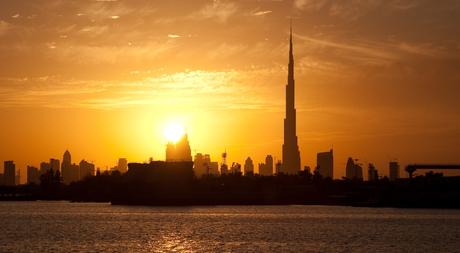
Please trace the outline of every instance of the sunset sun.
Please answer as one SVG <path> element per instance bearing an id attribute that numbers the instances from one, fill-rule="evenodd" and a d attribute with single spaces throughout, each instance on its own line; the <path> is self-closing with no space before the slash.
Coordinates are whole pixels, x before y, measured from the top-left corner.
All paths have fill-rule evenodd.
<path id="1" fill-rule="evenodd" d="M 169 123 L 165 126 L 163 134 L 164 134 L 164 136 L 168 142 L 176 142 L 185 134 L 185 130 L 183 126 L 183 125 L 180 124 L 175 122 L 173 123 Z"/>

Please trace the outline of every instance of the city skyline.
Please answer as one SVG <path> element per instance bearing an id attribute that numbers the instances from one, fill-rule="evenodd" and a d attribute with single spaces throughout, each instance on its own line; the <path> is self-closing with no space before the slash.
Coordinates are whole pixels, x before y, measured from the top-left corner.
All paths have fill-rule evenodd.
<path id="1" fill-rule="evenodd" d="M 359 158 L 362 164 L 373 163 L 385 176 L 389 161 L 397 158 L 402 166 L 411 163 L 458 163 L 457 145 L 460 139 L 459 110 L 456 99 L 458 92 L 460 48 L 456 25 L 460 8 L 455 0 L 440 3 L 404 0 L 343 3 L 299 1 L 187 1 L 179 11 L 174 4 L 118 1 L 43 1 L 37 5 L 24 1 L 5 1 L 0 4 L 0 60 L 4 63 L 0 69 L 0 114 L 5 121 L 0 130 L 0 161 L 13 160 L 25 179 L 27 165 L 38 166 L 41 161 L 59 156 L 67 148 L 76 154 L 76 160 L 89 159 L 102 168 L 116 164 L 118 157 L 126 157 L 131 161 L 144 161 L 151 157 L 162 161 L 166 142 L 162 135 L 163 129 L 170 121 L 182 123 L 189 134 L 193 154 L 202 153 L 218 159 L 224 150 L 228 151 L 229 167 L 233 161 L 243 164 L 249 155 L 256 165 L 271 154 L 275 163 L 282 158 L 284 103 L 284 88 L 287 70 L 286 54 L 289 50 L 289 18 L 293 20 L 296 49 L 296 81 L 297 133 L 302 164 L 314 168 L 317 153 L 334 148 L 334 178 L 344 177 L 347 157 Z"/>

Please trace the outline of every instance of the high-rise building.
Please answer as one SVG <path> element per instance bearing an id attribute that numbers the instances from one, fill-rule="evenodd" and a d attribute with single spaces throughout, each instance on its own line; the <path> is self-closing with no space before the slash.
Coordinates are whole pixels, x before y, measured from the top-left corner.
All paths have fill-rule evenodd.
<path id="1" fill-rule="evenodd" d="M 54 173 L 58 171 L 60 171 L 60 161 L 57 159 L 55 159 L 51 158 L 50 161 L 50 169 L 52 169 Z"/>
<path id="2" fill-rule="evenodd" d="M 169 142 L 167 145 L 166 150 L 166 161 L 169 162 L 188 161 L 192 161 L 191 150 L 189 143 L 187 134 L 183 135 L 180 140 L 176 143 Z"/>
<path id="3" fill-rule="evenodd" d="M 117 168 L 118 166 L 118 170 L 122 173 L 126 173 L 128 170 L 128 162 L 126 158 L 119 158 Z"/>
<path id="4" fill-rule="evenodd" d="M 42 175 L 46 173 L 46 172 L 50 170 L 50 163 L 45 162 L 41 162 L 43 163 L 40 163 L 40 167 L 39 174 Z"/>
<path id="5" fill-rule="evenodd" d="M 333 151 L 332 149 L 328 152 L 322 152 L 317 154 L 317 169 L 320 174 L 323 178 L 333 178 Z"/>
<path id="6" fill-rule="evenodd" d="M 346 169 L 346 178 L 353 180 L 362 180 L 363 178 L 363 172 L 362 168 L 359 164 L 354 162 L 353 158 L 349 157 L 347 162 Z"/>
<path id="7" fill-rule="evenodd" d="M 40 175 L 38 169 L 38 168 L 31 166 L 27 166 L 27 183 L 30 184 L 39 184 L 40 182 Z"/>
<path id="8" fill-rule="evenodd" d="M 378 180 L 378 171 L 375 167 L 374 164 L 370 163 L 369 162 L 368 169 L 368 181 L 374 181 Z"/>
<path id="9" fill-rule="evenodd" d="M 254 165 L 253 160 L 249 157 L 245 160 L 244 169 L 244 175 L 247 175 L 254 174 Z"/>
<path id="10" fill-rule="evenodd" d="M 272 176 L 273 174 L 273 158 L 271 155 L 267 155 L 265 159 L 265 163 L 260 163 L 259 166 L 259 174 L 263 176 Z"/>
<path id="11" fill-rule="evenodd" d="M 215 176 L 219 175 L 219 163 L 217 162 L 210 162 L 209 165 L 209 174 L 211 175 L 215 175 Z"/>
<path id="12" fill-rule="evenodd" d="M 275 166 L 275 173 L 278 174 L 281 172 L 282 168 L 282 166 L 283 166 L 281 161 L 279 159 Z"/>
<path id="13" fill-rule="evenodd" d="M 284 142 L 282 148 L 282 153 L 283 159 L 282 163 L 281 172 L 287 174 L 297 174 L 301 167 L 300 164 L 300 154 L 298 146 L 298 142 L 296 134 L 296 120 L 295 97 L 295 90 L 294 67 L 293 47 L 292 38 L 292 25 L 291 27 L 290 34 L 289 55 L 288 74 L 288 78 L 286 88 L 286 116 L 284 120 Z"/>
<path id="14" fill-rule="evenodd" d="M 3 173 L 4 181 L 4 185 L 9 186 L 14 186 L 16 183 L 16 167 L 14 162 L 12 161 L 5 161 L 4 164 L 4 175 Z"/>
<path id="15" fill-rule="evenodd" d="M 72 182 L 78 181 L 79 179 L 79 170 L 78 166 L 72 164 L 71 161 L 71 156 L 70 151 L 66 150 L 63 156 L 63 160 L 61 166 L 63 181 L 65 184 L 69 184 Z"/>
<path id="16" fill-rule="evenodd" d="M 17 170 L 16 172 L 15 181 L 15 185 L 20 185 L 21 183 L 21 175 L 20 170 Z"/>
<path id="17" fill-rule="evenodd" d="M 391 161 L 389 164 L 389 179 L 392 181 L 396 181 L 400 176 L 400 167 L 398 162 L 396 161 Z"/>
<path id="18" fill-rule="evenodd" d="M 221 175 L 224 175 L 229 173 L 229 169 L 227 163 L 227 154 L 226 150 L 223 154 L 222 152 L 222 162 L 220 167 L 220 171 Z"/>
<path id="19" fill-rule="evenodd" d="M 84 160 L 83 160 L 79 163 L 80 179 L 81 180 L 88 176 L 94 176 L 95 174 L 95 165 Z"/>
<path id="20" fill-rule="evenodd" d="M 233 174 L 240 174 L 242 173 L 241 168 L 241 164 L 233 162 L 231 168 L 230 167 L 230 172 Z"/>
<path id="21" fill-rule="evenodd" d="M 193 168 L 195 176 L 199 178 L 206 174 L 206 170 L 204 162 L 204 157 L 202 153 L 196 153 L 194 161 L 194 168 Z"/>

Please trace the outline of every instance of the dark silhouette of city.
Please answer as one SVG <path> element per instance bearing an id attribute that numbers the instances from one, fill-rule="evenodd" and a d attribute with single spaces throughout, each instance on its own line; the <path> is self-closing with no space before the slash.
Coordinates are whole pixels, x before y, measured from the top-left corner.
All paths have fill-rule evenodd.
<path id="1" fill-rule="evenodd" d="M 71 154 L 67 149 L 61 161 L 52 157 L 48 162 L 42 162 L 39 167 L 27 166 L 27 185 L 19 185 L 19 176 L 16 172 L 14 161 L 4 161 L 4 174 L 0 175 L 0 200 L 60 200 L 110 202 L 114 204 L 141 205 L 247 205 L 312 204 L 335 205 L 411 207 L 450 208 L 460 208 L 460 177 L 445 177 L 440 173 L 432 172 L 438 169 L 460 169 L 460 165 L 409 165 L 406 169 L 410 178 L 400 178 L 400 167 L 398 162 L 392 160 L 389 164 L 389 177 L 380 177 L 377 169 L 371 162 L 368 166 L 368 181 L 363 180 L 363 168 L 357 159 L 349 158 L 346 164 L 346 176 L 341 180 L 334 179 L 333 150 L 317 153 L 317 167 L 312 171 L 308 166 L 301 171 L 300 154 L 297 141 L 296 124 L 294 65 L 292 30 L 291 26 L 289 41 L 288 78 L 286 88 L 286 116 L 284 120 L 284 142 L 282 146 L 282 161 L 274 161 L 273 156 L 267 155 L 264 163 L 258 164 L 258 173 L 255 172 L 255 162 L 249 157 L 245 160 L 244 166 L 238 163 L 227 164 L 227 151 L 223 152 L 221 163 L 213 162 L 209 154 L 197 153 L 193 160 L 187 133 L 175 143 L 169 142 L 166 147 L 166 161 L 151 161 L 143 163 L 128 163 L 127 159 L 120 158 L 117 165 L 110 170 L 102 171 L 92 163 L 81 159 L 79 164 L 72 163 Z M 416 169 L 426 169 L 431 170 L 424 175 L 414 176 Z"/>

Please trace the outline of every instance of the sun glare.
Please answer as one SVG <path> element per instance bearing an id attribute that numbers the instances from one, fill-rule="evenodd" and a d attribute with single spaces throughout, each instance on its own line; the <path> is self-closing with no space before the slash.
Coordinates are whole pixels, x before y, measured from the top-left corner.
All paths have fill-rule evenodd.
<path id="1" fill-rule="evenodd" d="M 165 127 L 164 131 L 164 135 L 166 139 L 170 142 L 176 142 L 185 134 L 185 130 L 183 126 L 181 124 L 175 123 L 170 123 Z"/>

